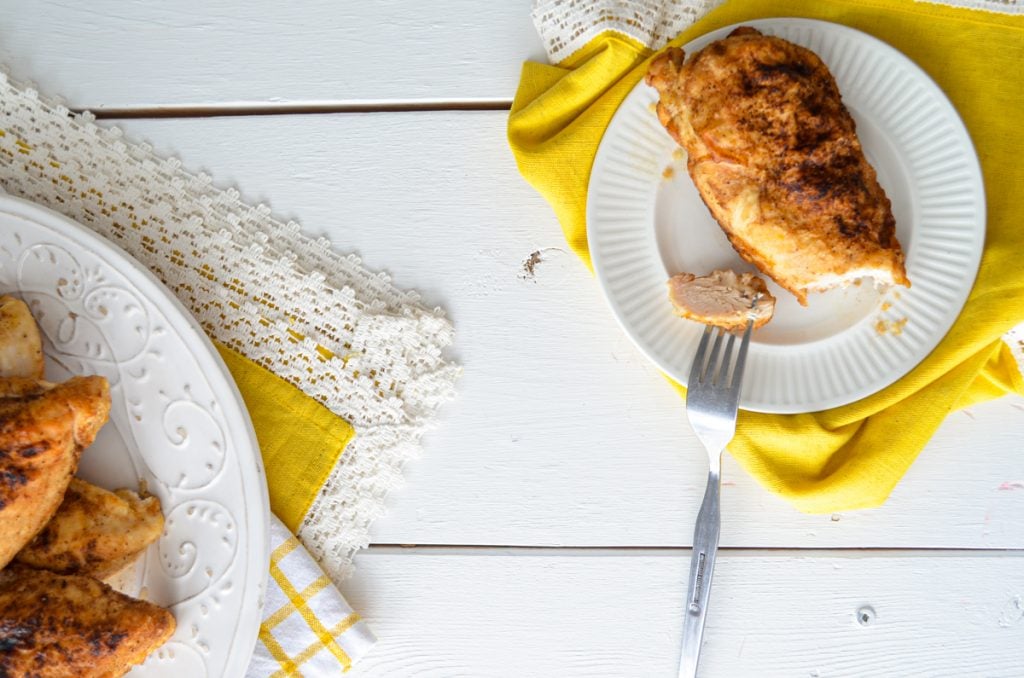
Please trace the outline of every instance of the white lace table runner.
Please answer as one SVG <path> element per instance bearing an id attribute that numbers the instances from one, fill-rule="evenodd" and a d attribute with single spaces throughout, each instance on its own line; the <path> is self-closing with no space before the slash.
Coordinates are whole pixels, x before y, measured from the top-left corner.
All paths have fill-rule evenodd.
<path id="1" fill-rule="evenodd" d="M 440 310 L 423 307 L 415 293 L 395 288 L 386 274 L 367 271 L 355 255 L 337 255 L 326 240 L 305 237 L 296 223 L 276 220 L 266 206 L 241 203 L 238 191 L 214 188 L 208 175 L 187 173 L 177 159 L 157 157 L 147 145 L 124 142 L 119 128 L 99 128 L 88 113 L 76 115 L 0 73 L 0 189 L 49 207 L 108 237 L 155 273 L 193 313 L 211 336 L 297 385 L 353 425 L 357 432 L 308 512 L 297 535 L 336 581 L 350 574 L 353 553 L 367 544 L 369 524 L 382 512 L 385 495 L 398 482 L 403 462 L 418 449 L 419 439 L 440 405 L 452 396 L 459 368 L 442 355 L 453 338 L 453 327 Z"/>
<path id="2" fill-rule="evenodd" d="M 659 48 L 724 0 L 593 0 L 582 2 L 575 0 L 533 0 L 532 17 L 552 63 L 558 63 L 584 46 L 595 36 L 607 30 L 616 31 L 632 38 L 651 49 Z M 1024 13 L 1024 0 L 917 0 L 1004 13 Z"/>

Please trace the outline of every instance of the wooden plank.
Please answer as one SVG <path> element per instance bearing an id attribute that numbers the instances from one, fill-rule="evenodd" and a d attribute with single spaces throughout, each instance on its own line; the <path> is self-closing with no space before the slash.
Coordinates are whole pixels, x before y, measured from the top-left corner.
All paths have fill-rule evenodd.
<path id="1" fill-rule="evenodd" d="M 356 667 L 355 676 L 676 676 L 689 552 L 576 553 L 450 552 L 371 550 L 356 556 L 357 574 L 346 585 L 346 596 L 381 638 L 378 646 Z M 812 555 L 724 551 L 718 559 L 701 663 L 701 676 L 815 677 L 912 676 L 984 676 L 988 678 L 1020 676 L 1024 662 L 1024 563 L 1023 555 L 816 552 Z"/>
<path id="2" fill-rule="evenodd" d="M 245 4 L 227 0 L 185 0 L 168 4 L 146 0 L 97 0 L 90 2 L 0 0 L 0 60 L 16 78 L 34 80 L 45 93 L 63 95 L 71 106 L 97 109 L 147 107 L 318 105 L 371 104 L 379 102 L 509 102 L 514 92 L 523 60 L 545 56 L 529 15 L 529 1 L 481 3 L 470 0 L 450 0 L 442 5 L 404 0 L 368 3 L 339 3 L 332 0 Z"/>
<path id="3" fill-rule="evenodd" d="M 163 152 L 179 151 L 188 167 L 208 169 L 222 185 L 237 184 L 247 200 L 268 202 L 281 215 L 299 220 L 311 234 L 325 234 L 342 250 L 358 249 L 369 267 L 389 269 L 399 285 L 421 289 L 428 303 L 446 306 L 458 329 L 454 354 L 466 366 L 458 400 L 446 409 L 441 427 L 428 436 L 424 458 L 407 467 L 408 486 L 392 495 L 390 514 L 376 523 L 374 541 L 384 543 L 688 546 L 706 478 L 706 456 L 686 426 L 681 400 L 619 330 L 589 273 L 565 247 L 550 209 L 518 175 L 504 140 L 505 115 L 495 111 L 172 120 L 126 122 L 128 134 L 151 139 Z M 806 516 L 764 491 L 726 458 L 722 544 L 737 546 L 1023 547 L 1024 517 L 1020 441 L 1024 436 L 1024 405 L 1018 399 L 995 402 L 953 415 L 882 509 L 831 516 Z M 531 275 L 522 266 L 533 251 L 542 253 Z"/>

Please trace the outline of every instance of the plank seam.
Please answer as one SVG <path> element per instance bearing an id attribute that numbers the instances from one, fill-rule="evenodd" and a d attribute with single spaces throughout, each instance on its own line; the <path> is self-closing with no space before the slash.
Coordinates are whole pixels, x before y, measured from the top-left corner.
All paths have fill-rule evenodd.
<path id="1" fill-rule="evenodd" d="M 692 547 L 685 546 L 546 546 L 512 545 L 390 544 L 370 544 L 366 551 L 382 554 L 412 554 L 433 553 L 439 555 L 462 555 L 491 553 L 499 555 L 521 552 L 539 555 L 619 555 L 624 556 L 647 555 L 675 555 L 692 552 Z M 776 553 L 791 555 L 848 557 L 857 555 L 886 556 L 918 556 L 922 555 L 949 556 L 995 556 L 1024 557 L 1024 547 L 936 547 L 932 546 L 910 547 L 750 547 L 720 546 L 718 551 L 738 555 L 766 555 Z"/>
<path id="2" fill-rule="evenodd" d="M 462 111 L 509 111 L 511 106 L 511 100 L 467 101 L 414 101 L 297 103 L 264 104 L 190 105 L 174 105 L 145 107 L 105 108 L 89 109 L 96 119 L 109 120 L 183 118 L 251 117 L 280 115 L 315 115 L 345 113 L 388 113 Z M 78 114 L 85 109 L 72 109 Z"/>

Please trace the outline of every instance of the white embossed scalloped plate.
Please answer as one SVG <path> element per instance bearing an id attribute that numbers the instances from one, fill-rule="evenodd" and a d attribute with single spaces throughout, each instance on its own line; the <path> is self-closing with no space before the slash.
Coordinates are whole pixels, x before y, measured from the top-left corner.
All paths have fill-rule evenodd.
<path id="1" fill-rule="evenodd" d="M 119 582 L 121 591 L 171 608 L 178 623 L 174 636 L 130 674 L 134 676 L 218 676 L 244 674 L 256 641 L 269 562 L 269 512 L 266 485 L 253 429 L 234 382 L 205 334 L 178 301 L 151 274 L 110 243 L 63 216 L 23 200 L 0 196 L 0 292 L 19 296 L 29 304 L 44 336 L 48 380 L 59 381 L 77 374 L 100 374 L 110 379 L 112 400 L 111 416 L 93 445 L 83 453 L 78 475 L 106 488 L 138 488 L 141 480 L 160 500 L 166 521 L 164 534 Z"/>
<path id="2" fill-rule="evenodd" d="M 892 205 L 912 287 L 877 292 L 870 283 L 810 295 L 809 307 L 801 307 L 792 295 L 768 281 L 778 302 L 774 319 L 753 336 L 743 387 L 741 408 L 781 414 L 816 411 L 852 402 L 884 388 L 911 370 L 936 346 L 958 316 L 976 277 L 985 235 L 985 201 L 980 167 L 968 134 L 949 100 L 921 69 L 892 47 L 859 31 L 831 23 L 802 19 L 767 19 L 743 23 L 811 49 L 821 57 L 836 78 L 843 100 L 856 122 L 863 149 Z M 659 123 L 653 109 L 658 94 L 642 82 L 625 98 L 603 136 L 591 173 L 587 204 L 588 240 L 596 274 L 616 318 L 643 353 L 674 379 L 685 385 L 702 327 L 674 316 L 666 292 L 665 280 L 677 272 L 704 274 L 719 268 L 756 271 L 737 255 L 699 197 L 675 144 Z M 702 36 L 684 47 L 688 55 L 731 32 L 733 25 Z"/>

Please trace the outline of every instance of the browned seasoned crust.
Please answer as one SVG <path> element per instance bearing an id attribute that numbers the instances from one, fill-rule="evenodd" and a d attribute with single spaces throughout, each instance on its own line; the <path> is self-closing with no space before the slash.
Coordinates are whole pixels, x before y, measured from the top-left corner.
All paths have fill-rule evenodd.
<path id="1" fill-rule="evenodd" d="M 75 377 L 58 385 L 27 379 L 0 379 L 0 568 L 4 567 L 24 545 L 38 533 L 54 514 L 76 469 L 81 451 L 91 443 L 108 416 L 110 407 L 109 385 L 104 377 Z"/>
<path id="2" fill-rule="evenodd" d="M 822 60 L 810 50 L 744 26 L 685 59 L 682 50 L 671 47 L 651 61 L 645 81 L 659 91 L 658 117 L 671 135 L 688 152 L 688 170 L 702 197 L 739 254 L 805 303 L 807 292 L 847 283 L 866 274 L 881 282 L 909 286 L 891 206 L 860 146 L 853 119 L 843 104 L 836 83 Z"/>
<path id="3" fill-rule="evenodd" d="M 4 294 L 0 299 L 0 377 L 20 377 L 36 379 L 42 379 L 44 375 L 44 362 L 40 332 L 28 307 L 23 301 Z"/>
<path id="4" fill-rule="evenodd" d="M 95 678 L 121 675 L 169 638 L 175 630 L 175 619 L 170 612 L 154 604 L 129 597 L 90 577 L 60 575 L 13 566 L 0 573 L 0 676 L 19 676 Z"/>
<path id="5" fill-rule="evenodd" d="M 142 497 L 127 488 L 110 492 L 78 478 L 73 478 L 55 515 L 35 537 L 16 555 L 15 562 L 38 569 L 44 569 L 61 574 L 86 574 L 101 579 L 114 573 L 132 561 L 162 533 L 164 522 L 159 500 L 154 496 Z"/>

